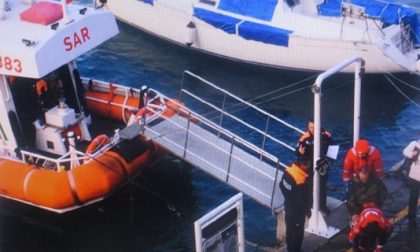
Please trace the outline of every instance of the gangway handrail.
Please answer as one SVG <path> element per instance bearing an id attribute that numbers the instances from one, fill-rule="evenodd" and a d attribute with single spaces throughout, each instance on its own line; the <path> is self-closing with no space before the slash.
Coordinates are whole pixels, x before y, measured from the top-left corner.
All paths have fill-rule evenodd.
<path id="1" fill-rule="evenodd" d="M 236 141 L 244 146 L 249 148 L 256 153 L 261 154 L 261 153 L 257 147 L 236 135 L 228 131 L 227 132 L 231 133 L 231 137 L 229 138 L 238 139 L 242 141 Z M 194 135 L 198 138 L 218 149 L 226 154 L 230 154 L 228 152 L 222 149 L 213 143 L 210 142 L 198 135 L 193 132 L 188 132 Z M 265 157 L 269 159 L 274 163 L 278 163 L 282 164 L 277 157 L 263 150 L 262 150 Z M 184 128 L 182 126 L 177 123 L 172 121 L 169 117 L 164 117 L 166 121 L 167 120 L 174 124 L 180 128 Z M 239 161 L 245 164 L 243 161 L 238 159 L 238 161 Z M 270 176 L 264 173 L 263 174 L 269 177 Z M 253 167 L 250 167 L 255 170 L 257 170 Z"/>
<path id="2" fill-rule="evenodd" d="M 205 104 L 220 112 L 221 112 L 233 119 L 237 121 L 251 129 L 259 133 L 264 136 L 264 135 L 268 137 L 270 139 L 276 142 L 293 151 L 296 149 L 287 144 L 268 134 L 253 126 L 239 118 L 227 112 L 220 109 L 216 106 L 208 102 L 192 93 L 186 90 L 183 90 L 183 92 L 187 94 Z"/>
<path id="3" fill-rule="evenodd" d="M 210 162 L 194 153 L 189 150 L 186 150 L 188 153 L 194 156 L 204 162 L 210 165 L 219 171 L 227 175 L 229 175 L 229 173 L 216 166 Z M 242 161 L 242 160 L 235 156 L 232 157 L 235 158 L 235 159 L 256 171 L 262 174 L 268 178 L 273 180 L 274 182 L 276 178 L 277 177 L 273 177 L 253 167 Z M 247 186 L 260 194 L 265 196 L 265 197 L 270 199 L 270 197 L 266 195 L 268 194 L 263 193 L 259 190 L 254 187 L 253 187 L 232 175 L 231 173 L 229 178 L 233 178 L 243 184 L 246 184 Z M 183 147 L 169 139 L 166 138 L 166 142 L 167 141 L 178 147 L 182 149 Z M 155 131 L 154 130 L 150 128 L 147 130 L 149 130 L 155 134 L 159 133 Z M 213 144 L 209 142 L 202 138 L 199 139 L 201 139 L 205 142 L 214 146 Z M 230 154 L 221 149 L 216 146 L 216 148 L 225 153 Z M 195 136 L 197 136 L 198 137 L 199 136 L 195 134 Z"/>
<path id="4" fill-rule="evenodd" d="M 221 88 L 216 85 L 197 75 L 187 70 L 185 71 L 184 71 L 183 75 L 188 74 L 198 79 L 204 83 L 223 93 L 228 95 L 233 98 L 243 103 L 261 113 L 292 129 L 299 132 L 299 133 L 303 133 L 305 132 L 296 127 L 273 115 L 267 112 L 248 102 L 233 94 L 226 90 Z M 184 90 L 183 86 L 180 90 Z M 184 76 L 183 79 L 184 81 Z"/>
<path id="5" fill-rule="evenodd" d="M 242 184 L 246 185 L 248 188 L 252 188 L 255 192 L 257 192 L 261 195 L 262 195 L 268 199 L 272 199 L 270 198 L 272 197 L 262 192 L 256 188 L 241 180 L 237 178 L 233 175 L 228 172 L 223 170 L 200 156 L 188 150 L 185 151 L 192 155 L 216 169 L 226 175 L 229 175 L 229 177 L 234 179 Z M 249 165 L 234 155 L 233 154 L 233 158 L 234 158 L 245 165 L 274 181 L 276 181 L 277 172 L 274 177 L 273 177 Z M 230 154 L 225 151 L 212 143 L 207 141 L 207 140 L 192 132 L 189 133 L 191 133 L 205 142 L 215 147 L 221 151 L 227 154 Z M 161 137 L 165 138 L 166 140 L 167 141 L 181 149 L 184 147 L 175 142 L 163 136 L 160 136 Z M 159 131 L 158 132 L 146 126 L 147 129 L 154 134 L 158 136 L 159 136 Z M 164 119 L 167 120 L 181 128 L 183 128 L 183 127 L 167 118 Z M 281 164 L 280 161 L 279 164 Z"/>
<path id="6" fill-rule="evenodd" d="M 214 127 L 221 130 L 219 131 L 230 139 L 234 138 L 236 141 L 249 149 L 258 154 L 262 155 L 273 163 L 277 163 L 285 168 L 289 167 L 280 161 L 277 157 L 266 151 L 258 147 L 239 136 L 221 127 L 213 122 L 190 110 L 183 107 L 182 109 L 187 112 L 191 114 L 194 118 L 194 119 L 198 119 L 202 121 L 206 125 L 210 127 Z M 161 114 L 161 117 L 175 125 L 180 128 L 184 129 L 185 128 L 172 120 L 171 117 L 167 117 Z M 197 137 L 225 153 L 230 154 L 228 153 L 212 143 L 193 133 Z M 149 127 L 145 126 L 149 130 L 153 130 Z"/>
<path id="7" fill-rule="evenodd" d="M 212 128 L 215 128 L 229 138 L 234 138 L 239 140 L 237 142 L 248 148 L 256 153 L 262 155 L 271 161 L 275 163 L 278 163 L 285 168 L 289 167 L 288 166 L 281 162 L 277 157 L 244 139 L 241 137 L 222 127 L 193 111 L 188 109 L 184 106 L 182 106 L 183 105 L 178 103 L 176 104 L 181 105 L 181 110 L 182 109 L 187 113 L 191 113 L 191 114 L 195 119 L 199 119 L 201 121 L 206 125 Z M 166 120 L 171 121 L 171 119 L 162 115 L 161 116 Z"/>

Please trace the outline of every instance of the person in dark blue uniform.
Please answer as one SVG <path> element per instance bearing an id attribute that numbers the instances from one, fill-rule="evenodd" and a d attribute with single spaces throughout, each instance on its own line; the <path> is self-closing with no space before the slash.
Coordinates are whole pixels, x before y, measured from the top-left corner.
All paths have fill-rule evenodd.
<path id="1" fill-rule="evenodd" d="M 312 190 L 310 187 L 308 171 L 311 161 L 303 157 L 299 157 L 298 160 L 285 170 L 279 185 L 285 199 L 284 203 L 286 230 L 286 240 L 287 250 L 290 252 L 300 252 L 304 234 L 305 217 L 310 218 L 311 214 L 312 200 Z"/>

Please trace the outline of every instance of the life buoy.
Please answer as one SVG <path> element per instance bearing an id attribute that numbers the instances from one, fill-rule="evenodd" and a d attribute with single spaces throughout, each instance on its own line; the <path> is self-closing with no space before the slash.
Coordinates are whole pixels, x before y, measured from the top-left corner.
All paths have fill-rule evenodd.
<path id="1" fill-rule="evenodd" d="M 100 134 L 102 135 L 99 135 L 91 141 L 91 142 L 86 149 L 86 153 L 90 154 L 94 152 L 100 148 L 101 147 L 109 143 L 110 142 L 109 137 L 104 134 Z"/>
<path id="2" fill-rule="evenodd" d="M 46 81 L 42 79 L 40 79 L 35 85 L 37 95 L 40 96 L 45 92 L 48 91 L 48 87 Z"/>

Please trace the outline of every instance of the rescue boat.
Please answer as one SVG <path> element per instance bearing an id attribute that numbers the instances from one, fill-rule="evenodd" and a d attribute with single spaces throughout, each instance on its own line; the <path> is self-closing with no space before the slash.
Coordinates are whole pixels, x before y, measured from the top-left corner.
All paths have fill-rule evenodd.
<path id="1" fill-rule="evenodd" d="M 2 35 L 0 39 L 0 196 L 52 211 L 61 213 L 79 208 L 103 199 L 148 167 L 153 159 L 162 153 L 152 141 L 147 141 L 142 135 L 142 127 L 147 123 L 174 115 L 179 107 L 178 103 L 145 86 L 138 89 L 112 83 L 80 77 L 75 60 L 76 58 L 118 34 L 117 24 L 112 14 L 105 10 L 76 5 L 67 0 L 61 1 L 48 1 L 0 0 L 0 31 Z"/>

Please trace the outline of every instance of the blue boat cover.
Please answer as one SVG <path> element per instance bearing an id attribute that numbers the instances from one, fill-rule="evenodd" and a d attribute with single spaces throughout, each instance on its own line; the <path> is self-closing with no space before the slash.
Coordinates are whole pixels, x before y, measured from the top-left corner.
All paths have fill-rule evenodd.
<path id="1" fill-rule="evenodd" d="M 138 0 L 138 1 L 146 3 L 152 5 L 154 4 L 154 0 Z"/>
<path id="2" fill-rule="evenodd" d="M 355 5 L 360 6 L 365 8 L 365 15 L 374 18 L 380 19 L 385 25 L 398 24 L 402 22 L 409 24 L 412 30 L 412 38 L 415 45 L 420 45 L 420 22 L 419 17 L 413 8 L 399 4 L 395 3 L 371 0 L 352 0 L 351 3 Z M 326 1 L 318 6 L 319 14 L 327 16 L 341 16 L 341 3 L 346 0 L 324 0 Z"/>
<path id="3" fill-rule="evenodd" d="M 226 32 L 230 34 L 234 34 L 236 32 L 235 29 L 236 24 L 240 22 L 242 20 L 235 18 L 207 10 L 199 8 L 194 8 L 194 15 L 198 18 L 208 23 L 217 28 L 221 29 Z"/>
<path id="4" fill-rule="evenodd" d="M 234 13 L 255 18 L 267 21 L 271 21 L 275 8 L 277 4 L 278 0 L 220 0 L 218 8 L 225 11 Z"/>
<path id="5" fill-rule="evenodd" d="M 239 25 L 238 32 L 240 36 L 246 39 L 251 40 L 259 41 L 264 43 L 278 45 L 288 47 L 289 35 L 293 32 L 291 31 L 274 27 L 262 24 L 255 23 L 246 21 Z"/>
<path id="6" fill-rule="evenodd" d="M 320 15 L 329 16 L 340 16 L 342 15 L 341 10 L 341 0 L 325 0 L 323 4 L 318 5 L 318 12 Z"/>
<path id="7" fill-rule="evenodd" d="M 277 45 L 284 46 L 288 47 L 289 34 L 293 32 L 291 31 L 267 25 L 246 21 L 242 22 L 242 20 L 228 16 L 223 14 L 217 13 L 204 9 L 198 8 L 194 8 L 194 15 L 198 18 L 213 26 L 226 32 L 230 34 L 236 34 L 236 30 L 235 28 L 238 24 L 238 35 L 248 40 L 260 41 L 260 42 Z"/>

